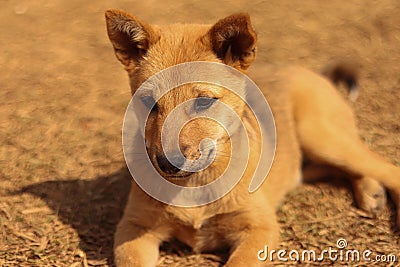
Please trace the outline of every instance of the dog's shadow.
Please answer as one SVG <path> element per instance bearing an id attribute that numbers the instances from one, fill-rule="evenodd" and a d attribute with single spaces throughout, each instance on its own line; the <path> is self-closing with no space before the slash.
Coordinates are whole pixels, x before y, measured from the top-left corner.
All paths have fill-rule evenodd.
<path id="1" fill-rule="evenodd" d="M 132 178 L 127 168 L 123 168 L 112 174 L 91 179 L 70 178 L 66 179 L 59 179 L 33 184 L 18 190 L 17 194 L 28 193 L 40 198 L 45 201 L 50 208 L 54 211 L 64 224 L 69 225 L 78 232 L 80 240 L 80 249 L 85 252 L 88 260 L 97 261 L 108 265 L 109 266 L 114 266 L 113 247 L 113 239 L 117 224 L 121 218 L 126 204 L 129 192 L 131 186 Z M 170 242 L 164 242 L 160 248 L 162 254 L 168 254 L 184 256 L 194 255 L 191 249 L 177 240 Z M 220 257 L 211 261 L 223 263 L 227 260 L 227 251 L 219 251 L 215 253 Z"/>
<path id="2" fill-rule="evenodd" d="M 88 180 L 74 179 L 48 181 L 27 186 L 20 191 L 32 194 L 43 199 L 65 224 L 71 225 L 77 232 L 80 238 L 80 249 L 86 253 L 88 259 L 97 260 L 106 259 L 108 266 L 113 265 L 113 255 L 112 250 L 115 228 L 122 215 L 127 199 L 131 182 L 131 177 L 127 169 L 124 168 L 112 174 Z"/>

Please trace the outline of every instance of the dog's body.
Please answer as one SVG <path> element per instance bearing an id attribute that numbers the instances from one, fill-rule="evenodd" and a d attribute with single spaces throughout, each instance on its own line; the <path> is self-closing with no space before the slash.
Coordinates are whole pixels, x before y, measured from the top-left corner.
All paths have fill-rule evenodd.
<path id="1" fill-rule="evenodd" d="M 238 185 L 224 197 L 207 205 L 191 208 L 185 208 L 166 205 L 150 197 L 133 183 L 127 206 L 115 237 L 115 259 L 117 266 L 155 266 L 159 253 L 159 244 L 175 237 L 192 247 L 197 252 L 216 250 L 225 247 L 231 248 L 231 254 L 226 266 L 258 266 L 262 264 L 257 258 L 257 251 L 266 244 L 272 248 L 278 245 L 279 231 L 275 213 L 275 209 L 285 195 L 301 182 L 303 155 L 313 163 L 303 174 L 308 177 L 320 176 L 325 166 L 331 166 L 346 173 L 353 184 L 356 201 L 361 208 L 370 212 L 377 212 L 385 203 L 385 192 L 380 183 L 390 189 L 394 200 L 398 205 L 400 192 L 400 170 L 372 153 L 359 139 L 352 110 L 330 82 L 321 76 L 299 67 L 278 67 L 266 64 L 255 64 L 247 73 L 262 90 L 271 107 L 276 124 L 277 144 L 274 162 L 266 180 L 260 189 L 253 193 L 248 193 L 248 186 L 258 162 L 260 151 L 259 143 L 260 134 L 257 130 L 255 118 L 249 114 L 248 108 L 237 104 L 236 100 L 229 98 L 229 91 L 224 92 L 218 99 L 232 105 L 241 116 L 248 130 L 250 145 L 250 156 L 247 167 Z M 165 68 L 184 62 L 197 61 L 222 62 L 244 72 L 254 60 L 256 36 L 246 15 L 238 14 L 221 20 L 213 26 L 201 25 L 175 25 L 162 28 L 151 26 L 121 11 L 111 10 L 106 13 L 108 32 L 115 49 L 117 57 L 124 65 L 130 76 L 132 93 L 149 77 Z M 158 109 L 152 113 L 146 126 L 146 142 L 152 143 L 148 153 L 161 174 L 165 172 L 165 178 L 179 185 L 194 186 L 212 181 L 218 173 L 212 170 L 217 169 L 213 164 L 207 169 L 178 180 L 168 174 L 169 168 L 162 169 L 158 160 L 161 150 L 159 128 L 165 118 L 163 114 L 171 110 L 178 104 L 188 98 L 199 97 L 187 86 L 174 92 L 168 100 L 159 100 Z M 197 122 L 195 126 L 199 137 L 183 130 L 180 136 L 187 148 L 185 156 L 194 158 L 198 148 L 198 141 L 205 137 L 201 130 L 217 137 L 221 135 L 215 124 Z M 218 151 L 229 151 L 230 147 L 225 144 L 219 144 Z M 240 151 L 233 151 L 238 158 L 242 156 Z M 215 164 L 226 164 L 226 160 L 222 159 Z"/>

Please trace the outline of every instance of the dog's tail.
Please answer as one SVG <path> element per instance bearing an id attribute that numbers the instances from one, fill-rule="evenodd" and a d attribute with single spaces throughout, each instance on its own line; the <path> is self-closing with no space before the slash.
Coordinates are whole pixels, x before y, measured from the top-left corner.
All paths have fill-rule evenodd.
<path id="1" fill-rule="evenodd" d="M 322 74 L 330 80 L 336 85 L 343 83 L 347 87 L 349 99 L 354 102 L 357 98 L 359 93 L 358 88 L 358 70 L 353 64 L 341 62 L 340 63 L 336 62 L 336 63 L 328 65 L 324 70 L 323 68 Z"/>

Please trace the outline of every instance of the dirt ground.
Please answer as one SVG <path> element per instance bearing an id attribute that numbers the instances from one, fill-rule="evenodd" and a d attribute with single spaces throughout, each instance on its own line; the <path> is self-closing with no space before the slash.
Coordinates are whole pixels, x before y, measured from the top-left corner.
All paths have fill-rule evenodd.
<path id="1" fill-rule="evenodd" d="M 0 206 L 0 266 L 113 266 L 112 244 L 113 234 L 126 200 L 130 178 L 125 166 L 121 146 L 121 130 L 124 111 L 130 98 L 128 80 L 121 66 L 115 58 L 106 34 L 103 12 L 107 8 L 123 8 L 152 23 L 188 22 L 193 23 L 211 23 L 224 16 L 239 11 L 249 11 L 259 36 L 259 60 L 280 63 L 299 64 L 318 71 L 329 62 L 338 58 L 356 62 L 360 69 L 360 97 L 354 105 L 357 114 L 361 136 L 373 150 L 400 166 L 400 2 L 396 0 L 364 1 L 320 1 L 316 0 L 298 1 L 287 0 L 257 1 L 151 1 L 0 0 Z M 335 249 L 338 238 L 346 238 L 349 249 L 372 250 L 374 254 L 392 254 L 400 258 L 400 237 L 394 226 L 393 207 L 390 203 L 379 218 L 372 218 L 356 209 L 348 184 L 344 183 L 333 185 L 323 182 L 311 185 L 304 185 L 287 197 L 278 213 L 281 226 L 282 249 Z M 163 246 L 159 266 L 221 266 L 227 255 L 195 255 L 187 248 L 175 242 Z M 397 266 L 400 262 L 390 263 L 367 262 L 357 263 L 337 262 L 333 265 L 376 266 Z M 332 265 L 329 260 L 320 264 Z"/>

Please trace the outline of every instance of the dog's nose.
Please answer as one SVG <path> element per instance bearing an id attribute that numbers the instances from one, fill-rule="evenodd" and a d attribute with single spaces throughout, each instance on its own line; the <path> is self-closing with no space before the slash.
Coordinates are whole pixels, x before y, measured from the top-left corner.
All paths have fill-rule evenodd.
<path id="1" fill-rule="evenodd" d="M 180 168 L 184 165 L 185 161 L 185 157 L 184 157 L 179 154 L 174 154 L 170 156 L 168 156 L 171 161 L 172 162 L 169 161 L 165 155 L 161 155 L 157 156 L 157 162 L 160 169 L 165 173 L 170 174 L 174 174 L 178 173 L 181 169 Z"/>

